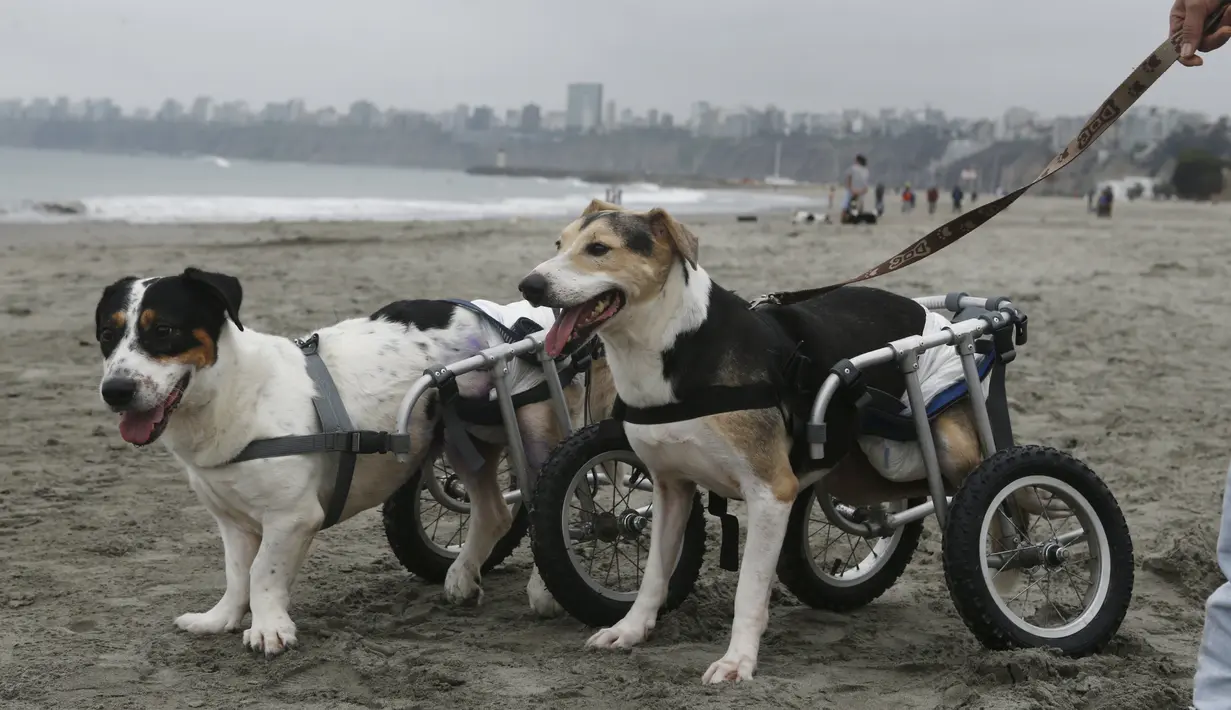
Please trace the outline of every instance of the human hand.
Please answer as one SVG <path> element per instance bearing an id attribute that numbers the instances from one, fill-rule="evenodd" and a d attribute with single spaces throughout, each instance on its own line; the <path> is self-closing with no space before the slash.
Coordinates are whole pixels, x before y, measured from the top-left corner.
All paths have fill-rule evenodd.
<path id="1" fill-rule="evenodd" d="M 1202 66 L 1203 60 L 1195 51 L 1208 52 L 1223 46 L 1231 37 L 1231 13 L 1224 11 L 1216 30 L 1210 34 L 1204 34 L 1206 20 L 1219 6 L 1221 0 L 1175 0 L 1170 15 L 1170 35 L 1180 32 L 1180 63 L 1186 66 Z"/>

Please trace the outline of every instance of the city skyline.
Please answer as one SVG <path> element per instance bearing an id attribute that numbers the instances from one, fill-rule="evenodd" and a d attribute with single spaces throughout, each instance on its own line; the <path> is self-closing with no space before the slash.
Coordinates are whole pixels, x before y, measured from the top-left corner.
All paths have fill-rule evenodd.
<path id="1" fill-rule="evenodd" d="M 683 115 L 697 98 L 719 105 L 784 105 L 807 111 L 928 105 L 956 116 L 995 115 L 1020 104 L 1050 115 L 1090 114 L 1128 70 L 1163 38 L 1166 9 L 1155 0 L 1090 0 L 1079 5 L 1057 0 L 1039 0 L 1026 6 L 955 0 L 906 4 L 881 18 L 857 6 L 767 0 L 759 5 L 719 0 L 701 6 L 690 0 L 659 6 L 643 0 L 626 0 L 620 13 L 551 0 L 518 7 L 486 0 L 460 5 L 427 4 L 410 0 L 363 0 L 362 10 L 314 0 L 219 0 L 210 13 L 148 0 L 101 0 L 83 5 L 62 0 L 10 0 L 0 21 L 0 61 L 24 70 L 0 75 L 0 96 L 105 94 L 126 107 L 156 102 L 191 85 L 196 93 L 262 102 L 269 97 L 299 97 L 311 105 L 344 105 L 361 96 L 383 106 L 409 106 L 435 113 L 480 96 L 492 106 L 554 105 L 558 86 L 586 79 L 604 84 L 607 94 L 624 97 L 626 105 Z M 1204 70 L 1172 70 L 1151 93 L 1154 102 L 1217 115 L 1231 112 L 1231 98 L 1221 91 L 1224 55 L 1215 53 Z M 600 33 L 578 32 L 582 27 L 602 27 Z"/>
<path id="2" fill-rule="evenodd" d="M 640 115 L 628 108 L 620 110 L 616 99 L 605 99 L 602 83 L 572 83 L 565 86 L 565 110 L 545 108 L 533 103 L 501 112 L 489 105 L 460 104 L 447 111 L 433 113 L 395 107 L 383 108 L 367 100 L 357 100 L 341 110 L 328 106 L 313 109 L 302 99 L 267 103 L 258 108 L 243 101 L 219 101 L 203 95 L 187 103 L 168 97 L 155 112 L 145 107 L 128 113 L 109 99 L 38 98 L 30 101 L 0 98 L 0 120 L 97 122 L 123 120 L 144 122 L 246 125 L 299 125 L 323 128 L 342 126 L 374 130 L 435 131 L 463 138 L 482 134 L 522 136 L 544 132 L 601 133 L 640 128 L 684 131 L 695 137 L 741 140 L 766 135 L 805 135 L 836 138 L 865 137 L 897 137 L 919 128 L 930 128 L 952 141 L 947 153 L 950 158 L 973 153 L 1001 141 L 1045 141 L 1058 151 L 1081 129 L 1088 117 L 1082 115 L 1046 116 L 1022 106 L 1011 107 L 998 117 L 962 118 L 931 108 L 890 108 L 871 113 L 854 109 L 824 113 L 790 111 L 771 105 L 761 109 L 743 106 L 733 109 L 698 100 L 678 122 L 672 113 L 650 108 Z M 1210 117 L 1202 113 L 1148 105 L 1133 106 L 1107 133 L 1101 144 L 1128 154 L 1146 154 L 1177 130 L 1211 124 Z"/>
<path id="3" fill-rule="evenodd" d="M 565 100 L 558 103 L 528 101 L 509 107 L 463 102 L 442 110 L 427 110 L 412 106 L 383 105 L 362 97 L 338 106 L 330 104 L 314 104 L 300 98 L 251 102 L 246 100 L 197 95 L 189 99 L 172 95 L 150 105 L 124 105 L 110 97 L 53 95 L 33 96 L 0 96 L 0 117 L 14 118 L 14 110 L 61 105 L 58 118 L 81 118 L 90 113 L 92 106 L 101 107 L 112 117 L 155 119 L 173 103 L 176 111 L 200 121 L 237 122 L 237 110 L 248 119 L 296 122 L 302 117 L 328 115 L 339 117 L 356 111 L 425 116 L 447 125 L 449 116 L 458 119 L 458 127 L 479 112 L 488 120 L 479 120 L 482 125 L 502 126 L 509 123 L 508 119 L 531 108 L 535 113 L 534 124 L 553 130 L 575 129 L 584 132 L 598 127 L 635 126 L 647 119 L 649 124 L 685 127 L 696 125 L 699 112 L 715 111 L 722 115 L 775 112 L 785 117 L 853 117 L 878 118 L 919 116 L 918 123 L 936 122 L 926 116 L 938 117 L 940 122 L 974 123 L 987 121 L 1023 122 L 1022 116 L 1046 122 L 1084 120 L 1087 114 L 1050 115 L 1024 106 L 1012 105 L 996 116 L 955 116 L 931 105 L 917 106 L 847 107 L 826 111 L 800 109 L 774 103 L 758 106 L 743 101 L 726 107 L 703 99 L 694 100 L 677 119 L 675 113 L 654 107 L 632 108 L 607 95 L 601 82 L 570 82 L 564 89 Z M 1155 104 L 1140 104 L 1133 111 L 1169 112 L 1187 115 L 1191 122 L 1209 122 L 1229 114 L 1211 116 L 1203 112 Z"/>

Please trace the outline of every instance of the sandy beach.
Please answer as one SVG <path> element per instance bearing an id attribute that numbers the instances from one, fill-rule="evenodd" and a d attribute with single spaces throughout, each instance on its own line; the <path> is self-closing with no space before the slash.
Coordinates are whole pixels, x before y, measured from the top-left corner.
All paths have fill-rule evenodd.
<path id="1" fill-rule="evenodd" d="M 1158 203 L 1119 204 L 1113 220 L 1095 220 L 1081 200 L 1026 199 L 961 243 L 876 285 L 914 296 L 954 291 L 1011 296 L 1030 316 L 1030 340 L 1009 370 L 1009 395 L 1019 440 L 1061 447 L 1082 458 L 1109 483 L 1128 519 L 1138 557 L 1134 603 L 1117 638 L 1103 655 L 1073 661 L 1040 651 L 991 653 L 980 646 L 955 614 L 944 584 L 938 530 L 930 520 L 918 553 L 897 586 L 869 607 L 847 615 L 812 611 L 783 590 L 776 594 L 755 681 L 737 686 L 702 688 L 700 675 L 726 648 L 737 575 L 717 569 L 717 525 L 711 521 L 709 556 L 696 592 L 678 611 L 663 616 L 651 641 L 630 653 L 585 653 L 586 628 L 571 619 L 538 621 L 527 606 L 528 544 L 485 579 L 485 604 L 475 609 L 446 606 L 439 589 L 405 573 L 387 548 L 376 509 L 318 536 L 293 591 L 291 614 L 298 624 L 300 648 L 270 662 L 245 652 L 238 635 L 191 637 L 171 625 L 176 614 L 209 608 L 223 589 L 222 549 L 213 523 L 162 446 L 138 451 L 123 443 L 96 393 L 101 359 L 93 334 L 93 311 L 102 288 L 120 276 L 175 273 L 188 264 L 232 273 L 243 281 L 245 326 L 294 336 L 402 298 L 463 297 L 514 300 L 517 280 L 549 254 L 562 221 L 212 225 L 171 227 L 88 224 L 45 226 L 0 225 L 0 393 L 0 706 L 17 710 L 52 708 L 701 708 L 720 707 L 1160 710 L 1187 707 L 1205 597 L 1220 580 L 1213 554 L 1228 448 L 1226 352 L 1231 351 L 1231 244 L 1226 235 L 1231 206 Z M 824 284 L 864 271 L 949 216 L 899 215 L 893 202 L 887 220 L 877 227 L 795 226 L 785 213 L 742 224 L 724 215 L 687 220 L 701 239 L 701 261 L 715 280 L 745 295 Z"/>

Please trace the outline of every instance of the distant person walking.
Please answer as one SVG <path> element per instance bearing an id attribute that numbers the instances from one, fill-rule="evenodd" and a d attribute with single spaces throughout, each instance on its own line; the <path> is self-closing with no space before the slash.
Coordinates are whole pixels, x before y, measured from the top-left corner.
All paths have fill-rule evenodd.
<path id="1" fill-rule="evenodd" d="M 1203 635 L 1198 654 L 1193 693 L 1193 706 L 1198 710 L 1231 710 L 1231 470 L 1229 470 L 1223 497 L 1220 530 L 1217 545 L 1217 558 L 1224 580 L 1222 585 L 1212 593 L 1207 602 Z M 1168 34 L 1180 33 L 1179 62 L 1185 66 L 1201 66 L 1203 61 L 1196 51 L 1209 52 L 1224 46 L 1231 37 L 1231 13 L 1223 12 L 1215 32 L 1203 36 L 1205 21 L 1219 6 L 1219 0 L 1174 0 L 1169 19 Z"/>
<path id="2" fill-rule="evenodd" d="M 875 197 L 875 209 L 878 217 L 883 216 L 885 209 L 884 197 L 886 189 L 884 183 L 878 182 L 875 187 L 874 193 Z"/>
<path id="3" fill-rule="evenodd" d="M 928 206 L 928 214 L 935 214 L 938 205 L 939 197 L 939 189 L 934 185 L 933 185 L 927 189 L 926 197 Z"/>
<path id="4" fill-rule="evenodd" d="M 1096 213 L 1098 217 L 1105 218 L 1111 217 L 1112 211 L 1112 207 L 1114 200 L 1114 192 L 1110 186 L 1105 186 L 1099 196 L 1096 207 Z"/>
<path id="5" fill-rule="evenodd" d="M 953 208 L 953 212 L 961 212 L 964 193 L 960 185 L 955 185 L 951 193 Z"/>
<path id="6" fill-rule="evenodd" d="M 861 154 L 856 156 L 853 164 L 849 166 L 844 175 L 844 185 L 846 189 L 846 195 L 843 205 L 843 210 L 848 211 L 853 201 L 862 202 L 863 196 L 867 193 L 870 183 L 870 172 L 867 166 L 867 159 Z"/>
<path id="7" fill-rule="evenodd" d="M 909 182 L 904 184 L 901 194 L 901 198 L 902 204 L 901 209 L 903 213 L 906 213 L 912 211 L 916 203 L 916 195 Z"/>

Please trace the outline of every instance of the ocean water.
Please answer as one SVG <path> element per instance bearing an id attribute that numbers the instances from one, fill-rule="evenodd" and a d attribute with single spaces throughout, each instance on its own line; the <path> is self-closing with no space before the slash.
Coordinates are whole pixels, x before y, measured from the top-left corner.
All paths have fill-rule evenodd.
<path id="1" fill-rule="evenodd" d="M 590 184 L 576 179 L 510 178 L 418 169 L 245 161 L 206 156 L 115 155 L 0 148 L 0 222 L 110 221 L 136 223 L 237 223 L 266 221 L 348 220 L 375 221 L 437 220 L 576 215 L 593 198 L 602 197 L 607 186 Z M 682 189 L 642 183 L 623 185 L 623 204 L 635 209 L 662 207 L 680 214 L 750 212 L 789 208 L 806 203 L 802 197 L 759 191 Z"/>

